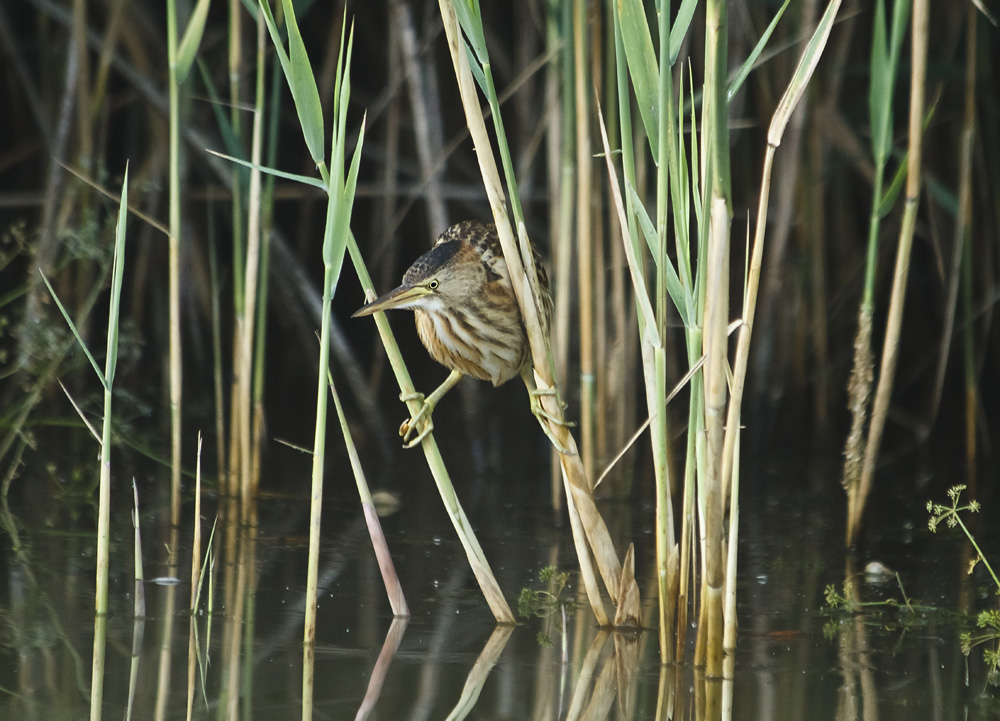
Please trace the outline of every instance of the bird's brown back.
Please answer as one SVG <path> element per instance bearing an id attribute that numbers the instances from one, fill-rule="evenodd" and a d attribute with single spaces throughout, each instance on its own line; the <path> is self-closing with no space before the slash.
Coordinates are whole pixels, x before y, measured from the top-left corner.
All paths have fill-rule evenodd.
<path id="1" fill-rule="evenodd" d="M 510 286 L 509 274 L 503 255 L 501 244 L 495 227 L 475 220 L 459 222 L 448 228 L 436 241 L 435 248 L 454 240 L 461 240 L 476 250 L 481 258 L 486 272 L 490 274 L 502 276 L 507 286 Z M 547 272 L 534 245 L 529 242 L 533 262 L 537 273 L 542 304 L 542 318 L 543 330 L 547 335 L 553 314 L 553 305 Z"/>

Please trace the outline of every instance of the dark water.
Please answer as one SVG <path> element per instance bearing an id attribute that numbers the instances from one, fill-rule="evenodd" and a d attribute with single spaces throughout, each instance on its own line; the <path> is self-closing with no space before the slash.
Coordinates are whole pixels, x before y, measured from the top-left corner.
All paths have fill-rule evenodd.
<path id="1" fill-rule="evenodd" d="M 496 628 L 426 472 L 416 459 L 390 473 L 402 507 L 382 521 L 413 617 L 394 624 L 346 466 L 327 477 L 314 698 L 316 719 L 446 719 L 707 718 L 764 719 L 983 719 L 1000 716 L 996 692 L 987 686 L 981 650 L 963 655 L 958 635 L 972 626 L 964 612 L 996 605 L 982 572 L 966 575 L 958 531 L 927 532 L 926 496 L 893 502 L 872 516 L 880 523 L 854 560 L 859 571 L 848 576 L 860 601 L 904 600 L 896 578 L 868 578 L 859 570 L 874 559 L 897 571 L 913 610 L 889 605 L 867 606 L 856 612 L 832 611 L 823 604 L 827 584 L 844 593 L 843 496 L 836 479 L 836 458 L 783 462 L 744 460 L 738 594 L 740 632 L 731 681 L 706 683 L 690 665 L 661 666 L 655 631 L 625 636 L 599 632 L 586 605 L 550 621 L 530 617 L 514 628 Z M 213 613 L 196 616 L 201 660 L 195 667 L 194 718 L 291 719 L 301 716 L 303 606 L 307 551 L 308 459 L 281 448 L 272 451 L 254 530 L 221 521 L 214 534 Z M 52 477 L 18 478 L 23 555 L 4 544 L 4 580 L 0 590 L 0 719 L 80 719 L 89 713 L 93 614 L 94 552 L 92 508 L 78 499 L 51 499 Z M 173 535 L 165 521 L 164 472 L 139 480 L 146 579 L 177 575 L 179 585 L 146 582 L 147 615 L 134 673 L 133 719 L 185 719 L 188 670 L 191 518 Z M 546 477 L 527 484 L 488 475 L 476 481 L 455 479 L 481 543 L 512 609 L 522 588 L 542 589 L 537 571 L 549 565 L 576 572 L 570 531 L 553 524 Z M 133 641 L 132 536 L 126 487 L 116 480 L 103 719 L 123 719 L 128 705 Z M 652 567 L 652 508 L 641 500 L 601 506 L 617 542 L 637 545 L 637 573 L 649 626 L 655 618 Z M 203 508 L 205 542 L 222 504 L 210 496 Z M 575 598 L 577 579 L 572 574 L 566 594 Z M 984 550 L 997 547 L 984 530 Z"/>

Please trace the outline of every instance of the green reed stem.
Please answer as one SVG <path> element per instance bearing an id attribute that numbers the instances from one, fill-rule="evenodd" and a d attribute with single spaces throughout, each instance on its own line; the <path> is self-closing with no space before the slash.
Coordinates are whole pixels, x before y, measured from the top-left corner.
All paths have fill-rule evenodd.
<path id="1" fill-rule="evenodd" d="M 128 193 L 128 171 L 126 167 L 116 229 L 105 365 L 105 369 L 102 373 L 65 308 L 44 275 L 43 280 L 74 335 L 92 364 L 104 389 L 104 412 L 101 441 L 98 526 L 97 533 L 95 608 L 95 630 L 93 654 L 91 700 L 91 720 L 99 719 L 103 695 L 103 677 L 105 660 L 106 622 L 108 594 L 110 520 L 111 445 L 112 392 L 117 363 L 118 337 L 121 292 L 124 268 Z"/>
<path id="2" fill-rule="evenodd" d="M 872 486 L 879 449 L 887 417 L 899 351 L 905 297 L 921 184 L 922 145 L 929 27 L 929 0 L 915 0 L 913 7 L 911 58 L 912 73 L 909 112 L 909 142 L 906 195 L 882 354 L 882 358 L 865 451 L 863 467 L 856 498 L 848 519 L 847 541 L 850 546 L 856 541 L 866 500 Z"/>
<path id="3" fill-rule="evenodd" d="M 306 721 L 312 720 L 315 664 L 315 648 L 318 574 L 325 452 L 327 401 L 326 387 L 329 368 L 331 305 L 341 271 L 350 233 L 350 221 L 355 195 L 364 135 L 364 122 L 349 167 L 346 154 L 347 112 L 350 95 L 350 68 L 353 44 L 353 27 L 345 45 L 346 21 L 342 27 L 334 90 L 333 116 L 329 170 L 325 158 L 325 128 L 318 90 L 309 59 L 290 0 L 281 0 L 289 47 L 286 52 L 268 4 L 260 0 L 261 17 L 271 36 L 277 56 L 292 94 L 304 139 L 322 177 L 322 185 L 328 196 L 322 256 L 324 266 L 323 301 L 320 334 L 320 359 L 317 377 L 316 413 L 312 473 L 312 482 L 304 630 L 302 694 L 302 718 Z M 254 136 L 255 160 L 260 158 L 262 125 L 257 123 Z M 254 163 L 246 164 L 255 170 L 262 170 L 274 175 L 290 176 Z M 258 76 L 257 93 L 258 103 L 263 101 L 263 80 Z M 310 178 L 295 178 L 310 184 L 317 184 Z M 252 308 L 256 304 L 248 300 L 247 307 Z"/>
<path id="4" fill-rule="evenodd" d="M 515 623 L 515 618 L 502 593 L 468 519 L 458 499 L 432 431 L 421 442 L 421 447 L 447 512 L 462 545 L 485 598 L 498 622 L 503 623 Z M 415 389 L 387 319 L 384 313 L 374 313 L 374 319 L 390 364 L 402 395 L 415 397 Z M 348 250 L 357 275 L 366 296 L 370 300 L 378 297 L 353 234 L 348 241 Z M 418 412 L 421 404 L 416 400 L 409 400 L 406 404 L 411 415 Z"/>
<path id="5" fill-rule="evenodd" d="M 909 12 L 909 0 L 894 3 L 891 30 L 887 33 L 884 0 L 879 0 L 875 7 L 870 68 L 869 114 L 872 131 L 871 145 L 874 162 L 874 171 L 863 296 L 859 309 L 853 365 L 848 386 L 848 406 L 853 417 L 845 446 L 844 482 L 848 493 L 848 518 L 852 517 L 857 503 L 864 453 L 864 435 L 872 389 L 874 360 L 870 349 L 874 317 L 874 298 L 878 253 L 878 238 L 881 218 L 888 209 L 883 196 L 884 173 L 892 149 L 893 115 L 892 105 L 903 36 Z"/>
<path id="6" fill-rule="evenodd" d="M 677 547 L 670 479 L 666 401 L 667 390 L 665 348 L 662 342 L 666 332 L 668 294 L 667 289 L 667 218 L 670 199 L 669 173 L 676 172 L 675 113 L 673 98 L 671 64 L 669 59 L 670 1 L 663 0 L 658 24 L 659 40 L 659 66 L 657 147 L 659 154 L 656 179 L 657 245 L 656 268 L 656 297 L 657 329 L 661 342 L 653 347 L 653 382 L 648 408 L 651 420 L 651 440 L 654 462 L 654 480 L 656 487 L 656 553 L 660 595 L 659 612 L 660 616 L 659 637 L 661 659 L 665 662 L 674 661 L 671 634 L 676 614 L 677 564 Z"/>
<path id="7" fill-rule="evenodd" d="M 741 408 L 749 357 L 749 346 L 754 324 L 762 262 L 769 196 L 774 155 L 781 142 L 786 126 L 812 78 L 824 50 L 841 4 L 841 0 L 831 0 L 803 53 L 795 72 L 772 118 L 768 133 L 768 145 L 765 152 L 755 233 L 743 294 L 742 324 L 739 330 L 731 384 L 731 396 L 726 423 L 726 431 L 723 462 L 723 481 L 731 484 L 729 495 L 732 515 L 738 507 L 738 453 L 741 419 Z M 735 617 L 726 614 L 725 649 L 730 650 L 735 639 Z M 729 544 L 735 543 L 736 535 L 730 535 Z M 735 564 L 735 558 L 731 558 L 730 564 Z"/>

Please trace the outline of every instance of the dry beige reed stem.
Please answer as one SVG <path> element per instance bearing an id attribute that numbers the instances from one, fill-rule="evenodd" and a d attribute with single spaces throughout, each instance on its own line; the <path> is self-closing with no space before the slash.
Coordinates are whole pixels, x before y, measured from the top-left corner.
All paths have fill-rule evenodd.
<path id="1" fill-rule="evenodd" d="M 506 206 L 502 185 L 466 54 L 462 45 L 454 9 L 449 0 L 438 0 L 467 120 L 514 291 L 524 320 L 535 365 L 534 376 L 538 388 L 543 391 L 554 388 L 549 350 L 539 322 L 538 284 L 529 281 L 517 249 Z M 570 454 L 559 454 L 569 503 L 576 506 L 585 535 L 606 588 L 616 605 L 623 599 L 638 599 L 638 592 L 621 594 L 621 566 L 606 526 L 597 508 L 572 434 L 562 421 L 562 408 L 554 394 L 541 396 L 542 407 L 557 420 L 550 423 L 551 433 L 562 447 L 568 449 Z M 603 615 L 601 599 L 594 596 L 590 559 L 582 540 L 575 532 L 574 538 L 591 605 L 599 619 Z M 639 606 L 621 613 L 637 625 Z"/>

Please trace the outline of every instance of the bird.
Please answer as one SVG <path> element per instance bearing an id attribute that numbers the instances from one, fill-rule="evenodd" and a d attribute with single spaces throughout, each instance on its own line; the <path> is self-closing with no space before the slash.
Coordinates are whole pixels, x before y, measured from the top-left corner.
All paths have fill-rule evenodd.
<path id="1" fill-rule="evenodd" d="M 416 259 L 404 274 L 400 285 L 357 310 L 352 317 L 359 317 L 393 309 L 413 310 L 419 338 L 432 358 L 451 371 L 445 381 L 426 397 L 419 393 L 400 395 L 402 401 L 415 400 L 422 403 L 420 409 L 401 425 L 399 432 L 407 449 L 416 446 L 433 430 L 432 413 L 440 399 L 466 375 L 500 386 L 519 374 L 528 389 L 532 412 L 555 447 L 566 453 L 549 429 L 548 421 L 570 425 L 541 408 L 539 395 L 558 393 L 555 389 L 539 390 L 534 382 L 531 353 L 524 324 L 515 295 L 496 229 L 479 221 L 469 220 L 452 225 L 440 234 L 431 250 Z M 539 282 L 542 330 L 547 336 L 553 310 L 547 275 L 533 246 L 531 248 Z"/>

